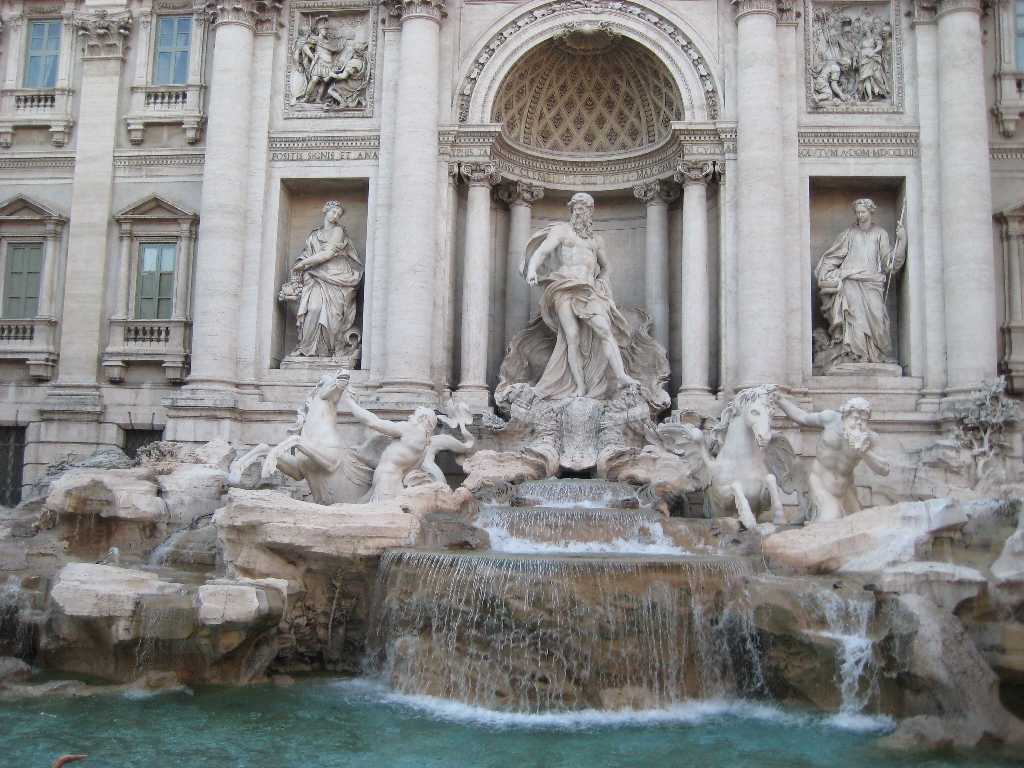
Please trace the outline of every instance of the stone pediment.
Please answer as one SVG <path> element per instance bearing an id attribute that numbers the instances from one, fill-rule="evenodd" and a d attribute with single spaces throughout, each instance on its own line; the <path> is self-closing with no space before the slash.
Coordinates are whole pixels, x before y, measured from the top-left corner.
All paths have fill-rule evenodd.
<path id="1" fill-rule="evenodd" d="M 0 219 L 28 221 L 66 221 L 66 217 L 57 210 L 23 195 L 17 195 L 0 204 Z"/>
<path id="2" fill-rule="evenodd" d="M 180 207 L 157 195 L 151 195 L 125 208 L 114 216 L 117 221 L 170 221 L 193 220 L 198 218 L 196 213 Z"/>

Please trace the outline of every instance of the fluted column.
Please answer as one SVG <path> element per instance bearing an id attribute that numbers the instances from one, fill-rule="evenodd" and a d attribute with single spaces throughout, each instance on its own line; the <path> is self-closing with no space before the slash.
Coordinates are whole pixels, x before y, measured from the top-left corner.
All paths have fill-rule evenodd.
<path id="1" fill-rule="evenodd" d="M 57 263 L 61 233 L 63 229 L 63 222 L 50 220 L 46 224 L 46 235 L 44 247 L 43 272 L 40 282 L 40 295 L 37 316 L 47 318 L 56 318 L 55 302 Z"/>
<path id="2" fill-rule="evenodd" d="M 776 0 L 738 0 L 735 4 L 737 15 L 737 230 L 737 356 L 738 388 L 756 384 L 783 382 L 786 377 L 786 294 L 785 288 L 783 155 L 781 131 L 779 55 L 776 32 L 778 13 Z"/>
<path id="3" fill-rule="evenodd" d="M 246 205 L 249 169 L 249 149 L 248 132 L 251 101 L 254 37 L 256 24 L 267 9 L 267 5 L 253 0 L 235 0 L 231 3 L 207 3 L 215 34 L 206 136 L 206 160 L 204 166 L 201 199 L 202 220 L 198 232 L 192 342 L 192 371 L 188 381 L 191 386 L 202 388 L 234 388 L 237 380 L 239 317 L 246 234 Z"/>
<path id="4" fill-rule="evenodd" d="M 460 169 L 461 175 L 469 185 L 464 235 L 464 251 L 462 275 L 462 288 L 460 381 L 457 392 L 458 398 L 475 410 L 487 409 L 489 394 L 487 382 L 491 271 L 491 187 L 501 179 L 492 163 L 463 163 Z"/>
<path id="5" fill-rule="evenodd" d="M 504 342 L 506 346 L 516 334 L 524 329 L 530 320 L 532 310 L 529 287 L 519 269 L 527 243 L 532 232 L 532 205 L 543 197 L 544 191 L 542 187 L 521 182 L 511 182 L 500 187 L 498 191 L 499 198 L 509 206 L 509 225 L 508 250 L 505 262 L 506 276 L 505 289 Z"/>
<path id="6" fill-rule="evenodd" d="M 173 319 L 182 320 L 188 319 L 188 304 L 191 270 L 192 242 L 195 227 L 193 222 L 185 222 L 180 224 L 176 263 L 175 296 L 173 307 Z"/>
<path id="7" fill-rule="evenodd" d="M 78 144 L 73 180 L 61 330 L 58 388 L 84 388 L 93 390 L 97 387 L 101 346 L 107 320 L 103 299 L 106 288 L 108 240 L 113 192 L 113 156 L 117 133 L 119 91 L 125 48 L 131 24 L 130 13 L 123 11 L 108 16 L 87 12 L 72 16 L 73 29 L 65 29 L 62 38 L 78 36 L 83 44 L 80 101 L 77 130 Z M 62 55 L 62 73 L 66 64 Z"/>
<path id="8" fill-rule="evenodd" d="M 942 244 L 946 311 L 947 390 L 951 395 L 971 388 L 997 371 L 997 329 L 993 254 L 991 184 L 982 36 L 980 24 L 981 0 L 942 0 L 938 7 L 939 132 L 941 167 Z"/>
<path id="9" fill-rule="evenodd" d="M 390 284 L 385 350 L 386 362 L 382 388 L 392 392 L 415 394 L 433 393 L 432 371 L 434 291 L 437 242 L 438 164 L 438 100 L 440 24 L 445 13 L 443 0 L 401 0 L 402 10 L 392 175 L 392 201 L 388 252 Z"/>
<path id="10" fill-rule="evenodd" d="M 663 180 L 654 180 L 634 186 L 633 195 L 645 204 L 645 255 L 644 268 L 645 308 L 652 321 L 653 330 L 652 335 L 666 351 L 669 343 L 669 305 L 670 297 L 668 204 L 678 197 L 678 188 L 670 182 Z"/>
<path id="11" fill-rule="evenodd" d="M 707 404 L 713 399 L 710 387 L 710 352 L 711 346 L 710 293 L 707 216 L 707 186 L 715 171 L 714 162 L 683 162 L 676 175 L 676 180 L 683 185 L 683 231 L 681 265 L 681 378 L 677 401 L 678 409 L 692 408 Z"/>
<path id="12" fill-rule="evenodd" d="M 119 225 L 119 251 L 116 305 L 114 319 L 127 319 L 130 315 L 129 299 L 130 293 L 129 287 L 132 237 L 133 228 L 131 221 L 121 221 Z"/>

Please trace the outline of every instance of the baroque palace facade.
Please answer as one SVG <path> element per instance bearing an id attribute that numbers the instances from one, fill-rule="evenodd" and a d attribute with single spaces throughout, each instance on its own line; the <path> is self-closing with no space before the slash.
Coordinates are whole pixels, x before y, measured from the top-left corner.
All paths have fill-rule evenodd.
<path id="1" fill-rule="evenodd" d="M 531 233 L 564 218 L 571 194 L 590 193 L 618 305 L 643 308 L 671 364 L 673 408 L 707 413 L 744 385 L 774 382 L 808 405 L 829 408 L 856 394 L 872 400 L 877 431 L 904 446 L 942 431 L 941 404 L 1004 371 L 1012 388 L 1024 387 L 1024 126 L 1024 5 L 1018 0 L 420 0 L 130 1 L 2 0 L 0 40 L 0 378 L 0 466 L 7 504 L 51 462 L 109 445 L 131 448 L 147 440 L 277 442 L 311 384 L 327 371 L 348 367 L 363 406 L 394 415 L 456 397 L 486 413 L 508 342 L 530 322 L 540 294 L 523 279 L 520 262 Z M 877 236 L 872 264 L 852 265 L 856 219 L 867 214 Z M 860 280 L 870 296 L 856 304 Z"/>

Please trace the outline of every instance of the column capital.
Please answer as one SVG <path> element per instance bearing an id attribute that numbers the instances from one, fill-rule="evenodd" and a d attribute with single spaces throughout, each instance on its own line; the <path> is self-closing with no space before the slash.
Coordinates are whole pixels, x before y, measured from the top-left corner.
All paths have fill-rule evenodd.
<path id="1" fill-rule="evenodd" d="M 910 13 L 913 25 L 935 23 L 938 9 L 938 0 L 910 0 Z"/>
<path id="2" fill-rule="evenodd" d="M 471 186 L 485 186 L 490 187 L 500 182 L 501 177 L 496 168 L 495 164 L 490 162 L 478 162 L 474 163 L 460 163 L 460 175 Z"/>
<path id="3" fill-rule="evenodd" d="M 675 180 L 684 186 L 695 185 L 693 184 L 707 185 L 715 175 L 718 170 L 718 163 L 714 161 L 702 160 L 704 161 L 684 161 L 680 163 L 674 176 Z"/>
<path id="4" fill-rule="evenodd" d="M 735 10 L 737 23 L 744 16 L 752 14 L 765 14 L 773 16 L 777 19 L 781 16 L 787 19 L 793 12 L 794 0 L 732 0 L 732 4 Z"/>
<path id="5" fill-rule="evenodd" d="M 937 19 L 945 15 L 958 12 L 969 12 L 981 15 L 983 11 L 983 0 L 937 0 Z M 921 0 L 916 1 L 921 3 Z"/>
<path id="6" fill-rule="evenodd" d="M 72 18 L 72 24 L 84 44 L 83 60 L 112 59 L 123 60 L 126 42 L 132 28 L 132 16 L 130 11 L 123 11 L 111 14 L 105 8 L 89 12 L 75 12 Z"/>
<path id="7" fill-rule="evenodd" d="M 673 184 L 671 180 L 665 179 L 653 179 L 634 186 L 632 191 L 635 197 L 648 205 L 665 205 L 672 202 L 678 198 L 679 192 L 677 185 Z"/>
<path id="8" fill-rule="evenodd" d="M 496 191 L 497 198 L 509 205 L 522 205 L 531 206 L 535 202 L 543 198 L 544 194 L 543 187 L 520 181 L 507 181 L 499 186 Z"/>
<path id="9" fill-rule="evenodd" d="M 426 18 L 440 23 L 441 19 L 447 15 L 446 0 L 382 0 L 382 5 L 386 8 L 389 16 L 398 18 L 402 21 L 415 17 Z"/>
<path id="10" fill-rule="evenodd" d="M 224 24 L 237 24 L 255 31 L 267 31 L 267 28 L 276 29 L 277 25 L 277 17 L 283 5 L 282 0 L 207 0 L 205 7 L 206 15 L 212 25 L 217 26 Z"/>

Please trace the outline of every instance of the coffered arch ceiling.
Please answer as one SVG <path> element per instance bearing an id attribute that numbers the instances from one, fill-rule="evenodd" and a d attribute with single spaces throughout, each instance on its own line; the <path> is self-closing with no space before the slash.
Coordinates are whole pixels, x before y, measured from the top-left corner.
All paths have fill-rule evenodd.
<path id="1" fill-rule="evenodd" d="M 648 49 L 631 39 L 603 29 L 568 32 L 548 39 L 531 49 L 509 70 L 498 89 L 492 110 L 492 122 L 501 123 L 506 137 L 515 144 L 536 150 L 572 154 L 593 154 L 630 152 L 661 144 L 671 133 L 671 122 L 684 119 L 684 106 L 678 87 L 665 65 Z"/>

